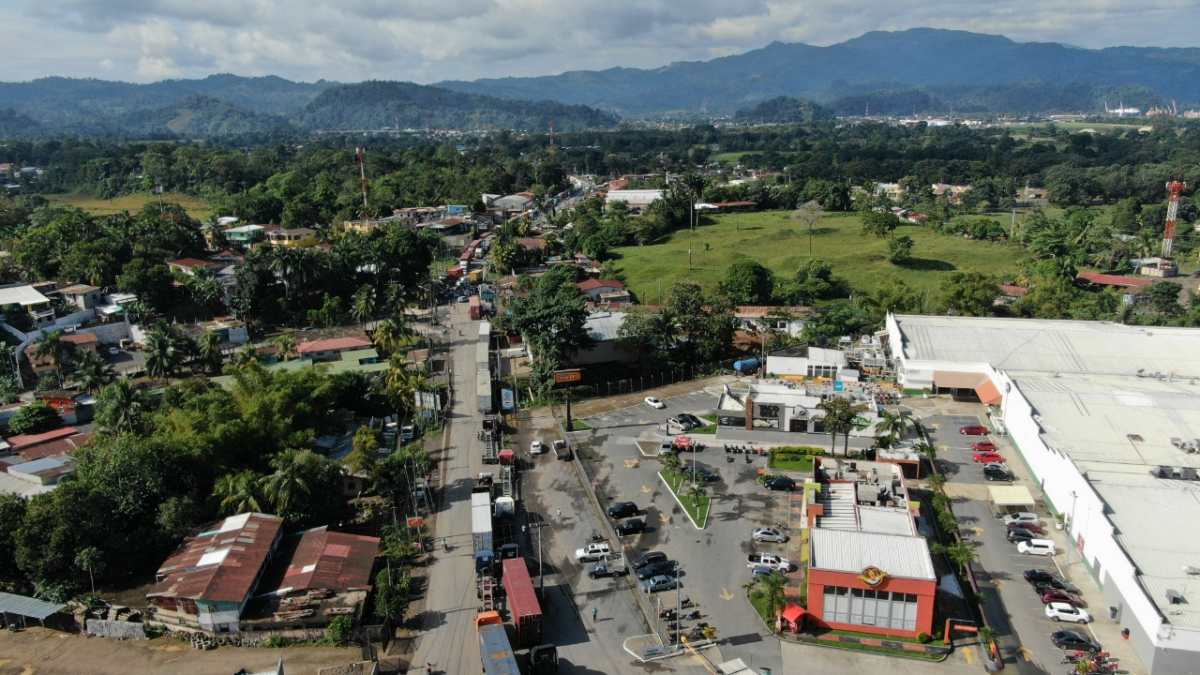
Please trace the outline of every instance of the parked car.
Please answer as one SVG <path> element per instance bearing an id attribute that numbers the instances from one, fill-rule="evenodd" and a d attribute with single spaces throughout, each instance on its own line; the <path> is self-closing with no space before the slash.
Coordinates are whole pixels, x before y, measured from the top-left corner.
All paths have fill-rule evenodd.
<path id="1" fill-rule="evenodd" d="M 983 473 L 985 480 L 992 481 L 1012 481 L 1014 477 L 1011 471 L 997 464 L 988 464 L 983 467 Z"/>
<path id="2" fill-rule="evenodd" d="M 634 561 L 633 565 L 635 569 L 641 569 L 645 567 L 656 563 L 667 562 L 668 559 L 665 553 L 658 551 L 647 551 L 638 556 Z"/>
<path id="3" fill-rule="evenodd" d="M 985 436 L 989 434 L 989 430 L 986 426 L 978 425 L 969 425 L 960 427 L 959 432 L 961 435 L 974 436 Z"/>
<path id="4" fill-rule="evenodd" d="M 591 562 L 599 560 L 611 554 L 612 550 L 610 546 L 607 542 L 593 542 L 575 551 L 575 558 L 577 562 Z"/>
<path id="5" fill-rule="evenodd" d="M 565 440 L 559 439 L 554 440 L 552 445 L 556 458 L 562 460 L 568 460 L 572 459 L 572 453 Z"/>
<path id="6" fill-rule="evenodd" d="M 639 512 L 639 508 L 635 503 L 628 501 L 624 501 L 615 503 L 608 507 L 607 514 L 610 518 L 619 519 L 637 515 Z"/>
<path id="7" fill-rule="evenodd" d="M 691 425 L 693 428 L 705 426 L 707 423 L 698 417 L 689 413 L 682 413 L 677 416 L 682 421 L 684 421 Z"/>
<path id="8" fill-rule="evenodd" d="M 1086 603 L 1082 598 L 1078 596 L 1060 589 L 1042 588 L 1035 589 L 1040 591 L 1043 604 L 1057 603 L 1066 604 L 1077 607 L 1086 607 Z"/>
<path id="9" fill-rule="evenodd" d="M 985 464 L 992 463 L 1003 462 L 1004 458 L 998 453 L 989 451 L 987 452 L 975 452 L 973 455 L 973 461 L 976 463 L 981 463 Z"/>
<path id="10" fill-rule="evenodd" d="M 695 475 L 698 481 L 707 483 L 710 482 L 715 482 L 720 480 L 720 475 L 710 468 L 703 465 L 697 464 L 694 468 Z M 680 470 L 686 475 L 691 475 L 690 467 L 685 464 Z"/>
<path id="11" fill-rule="evenodd" d="M 618 522 L 614 528 L 616 532 L 619 536 L 625 536 L 644 532 L 645 528 L 645 522 L 641 519 L 634 518 Z"/>
<path id="12" fill-rule="evenodd" d="M 1032 585 L 1047 583 L 1051 580 L 1058 578 L 1056 574 L 1042 569 L 1028 569 L 1023 572 L 1024 579 Z"/>
<path id="13" fill-rule="evenodd" d="M 1053 575 L 1050 579 L 1046 581 L 1034 583 L 1034 587 L 1039 593 L 1043 593 L 1054 590 L 1062 591 L 1071 594 L 1080 595 L 1080 590 L 1072 584 Z"/>
<path id="14" fill-rule="evenodd" d="M 1018 528 L 1015 528 L 1008 531 L 1006 535 L 1007 539 L 1010 543 L 1027 542 L 1039 538 L 1038 535 L 1029 531 Z"/>
<path id="15" fill-rule="evenodd" d="M 660 443 L 658 451 L 658 457 L 664 457 L 670 455 L 678 454 L 678 451 L 674 444 L 673 439 L 666 439 Z"/>
<path id="16" fill-rule="evenodd" d="M 533 455 L 538 455 L 542 454 L 546 451 L 546 447 L 540 439 L 536 439 L 530 442 L 530 448 L 529 452 Z"/>
<path id="17" fill-rule="evenodd" d="M 588 570 L 588 576 L 594 579 L 605 577 L 624 576 L 628 574 L 629 570 L 623 558 L 616 556 L 611 556 L 600 559 Z"/>
<path id="18" fill-rule="evenodd" d="M 414 425 L 403 425 L 400 430 L 400 441 L 403 443 L 407 443 L 416 439 L 416 430 Z"/>
<path id="19" fill-rule="evenodd" d="M 756 542 L 764 542 L 783 543 L 788 540 L 788 535 L 775 528 L 765 527 L 761 527 L 753 529 L 752 539 Z"/>
<path id="20" fill-rule="evenodd" d="M 752 568 L 762 565 L 783 571 L 787 571 L 791 569 L 790 561 L 780 556 L 772 554 L 753 553 L 748 555 L 747 560 L 747 567 Z"/>
<path id="21" fill-rule="evenodd" d="M 647 396 L 644 400 L 645 403 L 652 408 L 657 409 L 663 409 L 666 407 L 664 402 L 656 397 L 651 396 Z"/>
<path id="22" fill-rule="evenodd" d="M 768 576 L 779 572 L 778 569 L 765 565 L 756 565 L 751 570 L 753 579 L 762 576 Z"/>
<path id="23" fill-rule="evenodd" d="M 1022 522 L 1027 523 L 1040 523 L 1040 519 L 1036 514 L 1029 512 L 1016 512 L 1004 516 L 1003 521 L 1005 525 Z"/>
<path id="24" fill-rule="evenodd" d="M 1044 539 L 1031 539 L 1027 541 L 1021 541 L 1017 544 L 1017 548 L 1020 553 L 1029 555 L 1052 556 L 1056 554 L 1055 544 L 1052 540 Z"/>
<path id="25" fill-rule="evenodd" d="M 677 566 L 675 562 L 670 560 L 661 560 L 646 565 L 638 569 L 636 573 L 639 580 L 644 580 L 652 578 L 656 576 L 675 576 Z"/>
<path id="26" fill-rule="evenodd" d="M 764 484 L 769 490 L 778 491 L 791 491 L 795 490 L 796 484 L 794 480 L 788 477 L 782 476 L 778 476 L 767 480 Z"/>
<path id="27" fill-rule="evenodd" d="M 641 582 L 641 587 L 644 593 L 652 593 L 667 590 L 672 590 L 681 584 L 678 579 L 672 576 L 660 575 L 651 578 Z"/>
<path id="28" fill-rule="evenodd" d="M 1030 534 L 1035 538 L 1044 538 L 1045 531 L 1040 525 L 1027 523 L 1015 523 L 1007 528 L 1007 532 L 1022 532 Z"/>
<path id="29" fill-rule="evenodd" d="M 1046 617 L 1054 621 L 1065 621 L 1086 624 L 1091 620 L 1090 614 L 1085 610 L 1066 603 L 1054 602 L 1045 605 L 1044 613 Z"/>
<path id="30" fill-rule="evenodd" d="M 997 452 L 998 448 L 992 441 L 981 441 L 970 444 L 971 449 L 980 452 Z"/>
<path id="31" fill-rule="evenodd" d="M 1095 652 L 1100 651 L 1101 646 L 1093 640 L 1079 632 L 1074 630 L 1061 630 L 1056 632 L 1051 635 L 1052 643 L 1057 647 L 1064 650 L 1075 650 L 1091 652 Z"/>

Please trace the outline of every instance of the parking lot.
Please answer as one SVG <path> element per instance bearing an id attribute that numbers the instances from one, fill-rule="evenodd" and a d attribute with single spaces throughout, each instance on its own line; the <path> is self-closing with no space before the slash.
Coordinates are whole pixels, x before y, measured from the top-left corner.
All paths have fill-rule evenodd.
<path id="1" fill-rule="evenodd" d="M 592 428 L 581 456 L 586 459 L 595 492 L 604 506 L 617 501 L 633 501 L 641 508 L 648 527 L 645 533 L 624 538 L 628 553 L 657 550 L 680 562 L 684 577 L 682 595 L 699 605 L 703 621 L 716 626 L 723 659 L 741 658 L 754 667 L 782 672 L 779 643 L 767 630 L 746 599 L 743 586 L 752 579 L 745 558 L 751 552 L 784 553 L 782 544 L 753 545 L 749 538 L 754 527 L 778 524 L 787 519 L 782 493 L 770 493 L 755 482 L 757 468 L 765 466 L 766 458 L 756 457 L 748 464 L 742 455 L 729 463 L 719 443 L 694 455 L 697 462 L 719 475 L 719 480 L 706 485 L 712 502 L 707 525 L 702 531 L 695 528 L 657 476 L 659 461 L 641 456 L 634 443 L 636 439 L 662 438 L 658 430 L 667 418 L 683 412 L 703 415 L 714 409 L 718 398 L 714 392 L 701 391 L 664 400 L 667 408 L 658 410 L 643 404 L 586 418 Z M 673 606 L 675 593 L 660 593 L 663 606 Z M 680 455 L 685 467 L 690 466 L 692 453 Z"/>
<path id="2" fill-rule="evenodd" d="M 1100 601 L 1089 602 L 1088 610 L 1099 624 L 1082 625 L 1055 622 L 1045 617 L 1043 604 L 1031 585 L 1023 577 L 1024 570 L 1037 569 L 1060 574 L 1066 557 L 1064 538 L 1055 529 L 1055 520 L 1042 507 L 1036 509 L 1048 538 L 1055 540 L 1058 552 L 1054 557 L 1023 555 L 1006 538 L 1007 528 L 997 516 L 989 499 L 988 486 L 1011 483 L 985 481 L 981 464 L 973 461 L 972 443 L 989 439 L 996 444 L 1015 475 L 1014 484 L 1025 485 L 1037 499 L 1037 486 L 1031 482 L 1014 448 L 1002 437 L 965 436 L 959 433 L 960 427 L 985 423 L 980 417 L 964 415 L 934 415 L 923 420 L 938 451 L 937 458 L 948 480 L 946 491 L 953 499 L 953 508 L 963 534 L 978 544 L 975 569 L 989 622 L 995 630 L 1007 663 L 1021 672 L 1043 672 L 1059 670 L 1063 653 L 1051 643 L 1050 634 L 1061 629 L 1076 629 L 1091 637 L 1118 656 L 1123 656 L 1120 641 L 1100 638 L 1093 629 L 1103 624 L 1106 634 L 1112 633 Z M 1066 579 L 1080 588 L 1086 601 L 1100 596 L 1090 577 Z M 1129 652 L 1128 658 L 1121 658 L 1121 670 L 1136 673 L 1138 663 Z"/>

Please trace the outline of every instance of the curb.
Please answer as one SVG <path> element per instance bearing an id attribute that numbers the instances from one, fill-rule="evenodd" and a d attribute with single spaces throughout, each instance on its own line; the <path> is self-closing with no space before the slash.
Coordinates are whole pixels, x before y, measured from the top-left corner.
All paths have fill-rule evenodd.
<path id="1" fill-rule="evenodd" d="M 662 482 L 679 506 L 681 510 L 688 519 L 697 530 L 703 530 L 703 525 L 698 525 L 692 517 L 688 510 L 684 506 L 675 492 L 667 482 L 661 471 L 655 473 Z M 709 508 L 705 515 L 704 523 L 706 524 L 708 516 L 711 514 L 712 504 L 710 496 L 710 503 Z"/>

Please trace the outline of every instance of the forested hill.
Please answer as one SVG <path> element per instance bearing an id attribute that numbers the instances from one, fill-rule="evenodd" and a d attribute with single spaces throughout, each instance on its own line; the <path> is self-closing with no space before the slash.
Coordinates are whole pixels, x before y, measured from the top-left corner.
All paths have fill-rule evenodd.
<path id="1" fill-rule="evenodd" d="M 752 108 L 738 111 L 735 117 L 738 121 L 754 123 L 809 123 L 822 120 L 832 119 L 833 115 L 828 109 L 809 101 L 788 97 L 778 97 L 760 103 Z"/>
<path id="2" fill-rule="evenodd" d="M 510 129 L 545 131 L 552 122 L 557 130 L 566 131 L 616 126 L 617 117 L 582 105 L 569 105 L 548 101 L 524 101 L 461 93 L 439 88 L 402 82 L 370 81 L 328 89 L 310 103 L 297 118 L 302 127 L 313 129 L 376 129 L 381 127 L 479 129 Z"/>
<path id="3" fill-rule="evenodd" d="M 1181 104 L 1200 101 L 1200 49 L 1118 47 L 1094 50 L 1053 43 L 1020 43 L 1001 36 L 935 29 L 914 29 L 897 32 L 872 32 L 845 42 L 823 47 L 797 43 L 776 43 L 744 53 L 700 62 L 681 62 L 654 69 L 615 68 L 598 71 L 574 71 L 551 76 L 442 82 L 438 86 L 474 93 L 554 100 L 603 108 L 628 116 L 684 112 L 731 113 L 777 96 L 801 97 L 828 104 L 852 93 L 858 95 L 935 89 L 928 102 L 932 105 L 953 105 L 961 87 L 987 88 L 1031 84 L 1015 105 L 1010 96 L 994 98 L 975 92 L 969 99 L 1014 107 L 995 110 L 1031 109 L 1050 110 L 1079 109 L 1080 101 L 1062 85 L 1085 85 L 1089 110 L 1102 110 L 1105 95 L 1121 96 L 1123 87 L 1141 87 L 1146 96 L 1124 97 L 1124 104 L 1143 107 L 1174 98 Z"/>
<path id="4" fill-rule="evenodd" d="M 196 80 L 171 80 L 142 84 L 85 79 L 47 78 L 21 83 L 0 83 L 0 137 L 26 137 L 68 134 L 146 138 L 199 137 L 300 132 L 316 129 L 354 129 L 392 127 L 473 129 L 516 129 L 545 130 L 552 120 L 557 129 L 607 128 L 616 124 L 616 116 L 589 108 L 546 101 L 537 102 L 495 98 L 400 82 L 370 82 L 348 85 L 325 81 L 313 83 L 294 82 L 275 76 L 248 78 L 231 75 L 216 75 Z"/>

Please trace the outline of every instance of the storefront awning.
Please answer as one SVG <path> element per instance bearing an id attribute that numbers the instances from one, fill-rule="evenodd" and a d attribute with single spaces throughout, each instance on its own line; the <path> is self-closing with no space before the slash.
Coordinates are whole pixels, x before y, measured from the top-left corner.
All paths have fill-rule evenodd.
<path id="1" fill-rule="evenodd" d="M 940 371 L 934 371 L 934 375 L 933 380 L 936 387 L 940 389 L 973 389 L 987 379 L 982 373 L 976 372 Z"/>
<path id="2" fill-rule="evenodd" d="M 1002 402 L 1002 397 L 999 391 L 989 378 L 986 378 L 974 388 L 981 402 L 986 405 L 997 406 Z"/>
<path id="3" fill-rule="evenodd" d="M 805 608 L 797 604 L 788 604 L 781 612 L 781 617 L 788 622 L 795 623 L 799 621 L 804 616 L 806 612 Z"/>
<path id="4" fill-rule="evenodd" d="M 989 492 L 991 501 L 998 507 L 1027 507 L 1032 508 L 1035 504 L 1033 497 L 1027 488 L 1023 486 L 1013 485 L 1011 486 L 989 486 Z"/>

